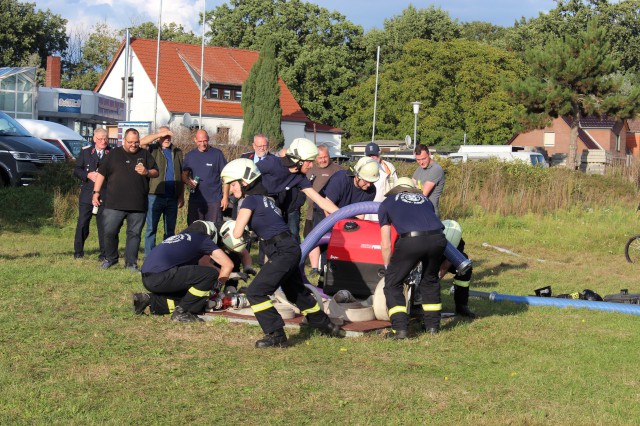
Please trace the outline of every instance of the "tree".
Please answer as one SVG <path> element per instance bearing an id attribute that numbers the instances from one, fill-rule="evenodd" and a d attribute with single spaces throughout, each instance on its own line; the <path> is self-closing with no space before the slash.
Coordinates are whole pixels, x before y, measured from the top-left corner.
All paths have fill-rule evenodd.
<path id="1" fill-rule="evenodd" d="M 35 9 L 36 3 L 22 3 L 17 0 L 0 0 L 0 66 L 19 66 L 26 65 L 31 54 L 38 54 L 41 68 L 46 65 L 47 56 L 64 50 L 67 46 L 66 25 L 67 21 L 60 16 L 52 13 L 48 9 L 44 11 Z"/>
<path id="2" fill-rule="evenodd" d="M 517 80 L 525 74 L 524 64 L 509 53 L 482 43 L 458 39 L 445 42 L 437 42 L 426 40 L 413 40 L 404 47 L 402 56 L 397 62 L 385 65 L 380 73 L 376 125 L 376 138 L 403 139 L 405 135 L 413 135 L 414 117 L 410 102 L 422 101 L 418 122 L 418 141 L 432 145 L 441 144 L 461 144 L 465 133 L 473 144 L 494 144 L 505 143 L 515 132 L 518 124 L 516 120 L 516 107 L 509 104 L 509 96 L 501 85 L 503 80 Z M 350 139 L 368 139 L 371 135 L 375 81 L 375 77 L 371 77 L 361 85 L 346 92 L 347 124 Z"/>
<path id="3" fill-rule="evenodd" d="M 187 32 L 182 25 L 171 22 L 162 24 L 161 39 L 163 41 L 171 41 L 190 44 L 201 44 L 201 37 L 197 36 L 191 31 Z M 131 37 L 153 39 L 157 39 L 158 33 L 158 27 L 152 22 L 145 22 L 130 29 L 130 33 Z M 121 30 L 120 35 L 124 37 L 125 33 L 125 30 Z"/>
<path id="4" fill-rule="evenodd" d="M 589 116 L 606 116 L 610 118 L 623 119 L 632 117 L 639 108 L 640 90 L 637 86 L 627 90 L 622 90 L 623 80 L 620 76 L 614 75 L 619 66 L 619 60 L 611 52 L 611 48 L 605 37 L 604 29 L 599 26 L 596 18 L 590 20 L 585 31 L 581 31 L 575 36 L 569 36 L 552 40 L 545 46 L 530 49 L 525 53 L 526 60 L 531 69 L 531 74 L 522 80 L 509 85 L 515 101 L 525 106 L 526 110 L 522 121 L 530 128 L 541 127 L 551 119 L 563 116 L 571 119 L 570 147 L 567 159 L 567 167 L 574 170 L 577 165 L 577 141 L 580 119 Z"/>
<path id="5" fill-rule="evenodd" d="M 242 102 L 244 121 L 242 139 L 249 141 L 257 134 L 261 133 L 266 135 L 275 146 L 280 147 L 284 144 L 284 138 L 281 127 L 282 110 L 280 104 L 280 90 L 276 57 L 276 42 L 270 37 L 264 44 L 258 59 L 251 69 L 249 76 L 245 82 L 242 89 L 243 95 Z"/>
<path id="6" fill-rule="evenodd" d="M 377 47 L 381 45 L 381 63 L 389 63 L 398 60 L 402 54 L 402 48 L 408 42 L 414 39 L 418 39 L 438 41 L 448 41 L 460 37 L 460 28 L 455 20 L 452 20 L 447 12 L 432 5 L 424 9 L 417 9 L 410 4 L 401 14 L 384 20 L 383 30 L 374 29 L 368 32 L 365 37 L 365 44 L 369 58 L 375 58 Z"/>
<path id="7" fill-rule="evenodd" d="M 99 22 L 94 25 L 91 33 L 85 34 L 81 29 L 72 34 L 72 42 L 69 49 L 63 54 L 62 65 L 63 72 L 61 86 L 67 88 L 91 90 L 95 87 L 119 48 L 120 42 L 117 31 L 109 26 L 106 22 Z M 78 55 L 78 45 L 80 45 L 81 54 Z"/>
<path id="8" fill-rule="evenodd" d="M 291 92 L 311 119 L 339 126 L 344 119 L 344 106 L 340 95 L 348 88 L 356 85 L 363 71 L 365 59 L 362 28 L 346 20 L 344 16 L 313 4 L 295 0 L 232 0 L 207 13 L 207 22 L 211 29 L 207 34 L 211 45 L 260 50 L 265 39 L 272 37 L 276 41 L 278 67 L 282 78 Z"/>

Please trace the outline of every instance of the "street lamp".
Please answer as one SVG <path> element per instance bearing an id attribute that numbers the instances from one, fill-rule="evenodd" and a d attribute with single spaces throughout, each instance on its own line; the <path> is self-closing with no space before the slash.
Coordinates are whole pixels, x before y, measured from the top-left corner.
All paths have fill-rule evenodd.
<path id="1" fill-rule="evenodd" d="M 417 124 L 418 114 L 421 103 L 422 102 L 415 101 L 413 102 L 411 102 L 411 103 L 413 107 L 413 112 L 415 117 L 414 124 L 414 149 L 417 145 Z"/>

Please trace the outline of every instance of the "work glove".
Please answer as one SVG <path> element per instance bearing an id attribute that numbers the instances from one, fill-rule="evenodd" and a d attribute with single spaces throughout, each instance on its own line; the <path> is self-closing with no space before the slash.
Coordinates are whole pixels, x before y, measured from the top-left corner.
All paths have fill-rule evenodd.
<path id="1" fill-rule="evenodd" d="M 251 265 L 249 266 L 245 266 L 243 267 L 245 274 L 247 274 L 249 276 L 254 276 L 258 273 L 257 272 Z"/>
<path id="2" fill-rule="evenodd" d="M 213 292 L 218 293 L 219 293 L 222 287 L 223 287 L 223 283 L 219 280 L 217 280 L 212 289 Z"/>
<path id="3" fill-rule="evenodd" d="M 229 276 L 229 280 L 237 281 L 241 280 L 247 282 L 248 278 L 249 278 L 247 273 L 243 272 L 232 272 Z"/>

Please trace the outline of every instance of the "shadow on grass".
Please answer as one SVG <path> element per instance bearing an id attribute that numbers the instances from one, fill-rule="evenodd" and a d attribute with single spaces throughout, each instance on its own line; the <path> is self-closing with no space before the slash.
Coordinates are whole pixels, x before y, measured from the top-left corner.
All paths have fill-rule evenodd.
<path id="1" fill-rule="evenodd" d="M 528 268 L 529 266 L 527 262 L 513 263 L 507 263 L 503 262 L 491 268 L 488 267 L 483 269 L 482 271 L 478 271 L 478 267 L 484 265 L 486 261 L 474 261 L 474 270 L 472 278 L 472 287 L 479 288 L 492 288 L 499 287 L 499 283 L 497 281 L 493 281 L 488 278 L 497 276 L 505 272 L 512 270 L 523 270 Z"/>
<path id="2" fill-rule="evenodd" d="M 31 258 L 40 257 L 42 253 L 38 252 L 29 252 L 31 253 L 27 253 L 19 255 L 6 254 L 0 253 L 0 260 L 15 260 L 27 258 Z"/>

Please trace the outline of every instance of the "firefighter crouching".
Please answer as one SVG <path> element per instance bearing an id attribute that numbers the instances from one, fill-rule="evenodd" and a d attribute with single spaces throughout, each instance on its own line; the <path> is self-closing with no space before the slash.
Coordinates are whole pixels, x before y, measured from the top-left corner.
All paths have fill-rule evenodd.
<path id="1" fill-rule="evenodd" d="M 194 222 L 179 234 L 168 238 L 152 250 L 141 268 L 143 286 L 152 293 L 134 293 L 133 298 L 134 312 L 141 315 L 149 305 L 152 314 L 161 315 L 171 314 L 171 320 L 179 322 L 187 322 L 204 321 L 196 315 L 203 313 L 212 289 L 219 290 L 226 283 L 234 264 L 217 244 L 217 233 L 214 223 L 199 220 Z M 220 272 L 215 268 L 207 266 L 199 266 L 198 262 L 204 255 L 208 255 L 221 267 Z"/>
<path id="2" fill-rule="evenodd" d="M 308 289 L 304 286 L 299 266 L 301 255 L 300 247 L 290 232 L 280 210 L 262 185 L 260 172 L 253 162 L 247 159 L 236 159 L 227 164 L 220 175 L 224 183 L 230 185 L 230 191 L 239 201 L 238 213 L 231 237 L 241 239 L 246 231 L 247 225 L 264 242 L 265 254 L 269 258 L 248 287 L 246 293 L 252 309 L 265 335 L 255 343 L 256 348 L 287 347 L 287 337 L 284 331 L 284 321 L 273 305 L 270 295 L 274 293 L 277 288 L 281 287 L 288 300 L 297 306 L 306 317 L 309 325 L 318 329 L 322 334 L 334 337 L 341 337 L 340 327 L 331 322 Z M 223 234 L 223 240 L 231 236 Z"/>
<path id="3" fill-rule="evenodd" d="M 477 315 L 469 309 L 468 305 L 469 295 L 469 285 L 471 280 L 473 268 L 471 267 L 462 275 L 458 273 L 456 269 L 446 257 L 445 257 L 440 267 L 439 276 L 441 279 L 448 273 L 456 274 L 453 280 L 454 290 L 455 314 L 472 319 L 477 318 Z M 444 232 L 447 240 L 463 254 L 468 260 L 468 257 L 464 250 L 465 246 L 465 242 L 462 238 L 462 229 L 458 222 L 451 220 L 443 220 L 442 223 L 445 227 Z"/>
<path id="4" fill-rule="evenodd" d="M 386 268 L 384 292 L 392 329 L 387 337 L 394 339 L 406 339 L 409 320 L 407 309 L 407 302 L 403 293 L 403 282 L 418 262 L 422 262 L 422 277 L 419 287 L 422 303 L 424 326 L 429 333 L 438 334 L 440 327 L 440 316 L 442 307 L 440 297 L 439 271 L 447 241 L 443 232 L 443 225 L 436 214 L 432 203 L 423 195 L 410 178 L 403 177 L 397 180 L 396 185 L 385 194 L 386 198 L 379 207 L 378 215 L 381 228 L 381 251 Z M 391 224 L 395 227 L 399 236 L 392 256 L 391 252 Z"/>

